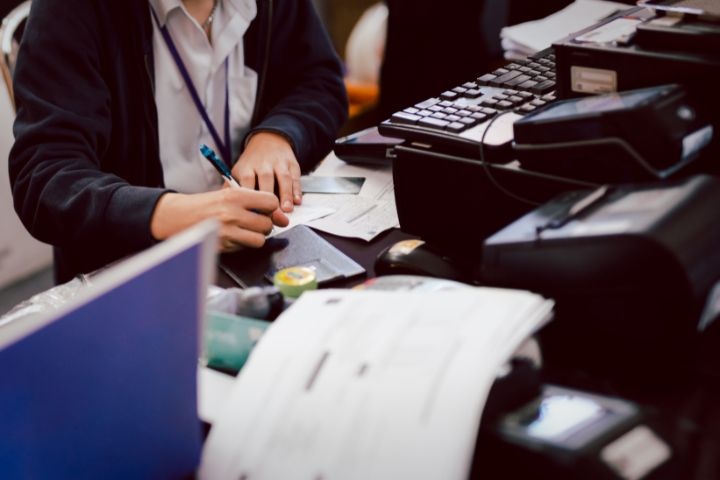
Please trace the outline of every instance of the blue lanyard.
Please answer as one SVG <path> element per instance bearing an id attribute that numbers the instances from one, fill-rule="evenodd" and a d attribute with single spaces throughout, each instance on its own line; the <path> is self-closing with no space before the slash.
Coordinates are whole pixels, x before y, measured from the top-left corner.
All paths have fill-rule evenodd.
<path id="1" fill-rule="evenodd" d="M 166 26 L 160 26 L 156 11 L 151 7 L 151 11 L 156 24 L 160 30 L 164 40 L 188 88 L 189 92 L 196 107 L 207 127 L 226 164 L 231 168 L 233 164 L 231 156 L 229 126 L 229 102 L 228 79 L 228 59 L 226 58 L 224 62 L 225 68 L 225 92 L 224 121 L 224 143 L 220 138 L 218 133 L 208 114 L 206 109 L 201 100 L 184 63 L 181 58 Z"/>

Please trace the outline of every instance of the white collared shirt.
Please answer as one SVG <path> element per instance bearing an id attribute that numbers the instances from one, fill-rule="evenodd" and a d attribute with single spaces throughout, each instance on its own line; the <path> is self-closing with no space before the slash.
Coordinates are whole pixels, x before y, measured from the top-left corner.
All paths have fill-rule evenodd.
<path id="1" fill-rule="evenodd" d="M 249 127 L 254 107 L 257 87 L 257 73 L 245 66 L 243 37 L 250 23 L 255 17 L 257 10 L 256 0 L 219 0 L 211 27 L 212 45 L 197 21 L 191 17 L 180 0 L 148 0 L 157 15 L 160 25 L 166 25 L 200 98 L 222 141 L 224 141 L 224 120 L 226 83 L 225 60 L 228 59 L 229 125 L 234 160 L 239 153 L 241 142 Z M 212 147 L 221 156 L 222 149 L 216 144 L 195 105 L 185 82 L 157 26 L 153 19 L 153 41 L 155 84 L 155 99 L 158 112 L 160 155 L 166 187 L 184 193 L 196 193 L 219 188 L 223 184 L 220 175 L 200 153 L 199 144 L 204 143 Z"/>

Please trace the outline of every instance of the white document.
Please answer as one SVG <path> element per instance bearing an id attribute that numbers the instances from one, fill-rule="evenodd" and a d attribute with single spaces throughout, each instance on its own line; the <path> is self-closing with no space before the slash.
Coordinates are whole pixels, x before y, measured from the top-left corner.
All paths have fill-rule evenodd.
<path id="1" fill-rule="evenodd" d="M 334 153 L 330 153 L 312 174 L 314 176 L 336 176 L 359 177 L 365 177 L 366 180 L 359 195 L 378 200 L 385 200 L 394 199 L 393 181 L 392 174 L 392 167 L 388 166 L 384 167 L 378 166 L 377 167 L 367 166 L 350 165 L 337 158 Z"/>
<path id="2" fill-rule="evenodd" d="M 370 241 L 385 230 L 398 226 L 398 220 L 396 207 L 394 201 L 378 200 L 357 195 L 340 195 L 306 194 L 303 198 L 303 203 L 312 206 L 325 206 L 335 210 L 332 214 L 305 223 L 310 227 L 333 234 L 345 237 L 356 238 Z"/>
<path id="3" fill-rule="evenodd" d="M 399 226 L 395 201 L 391 167 L 367 167 L 347 164 L 336 157 L 334 153 L 330 153 L 311 175 L 319 176 L 362 177 L 366 179 L 359 194 L 355 195 L 333 194 L 305 194 L 301 205 L 295 207 L 295 211 L 290 214 L 290 226 L 283 228 L 274 227 L 271 237 L 297 224 L 304 224 L 321 231 L 344 237 L 359 238 L 368 242 L 384 231 Z"/>
<path id="4" fill-rule="evenodd" d="M 617 11 L 631 8 L 628 5 L 616 2 L 597 0 L 576 0 L 572 4 L 553 14 L 541 19 L 503 28 L 501 34 L 503 48 L 506 52 L 506 58 L 515 58 L 515 56 L 526 56 L 551 46 L 553 42 L 557 41 L 572 33 L 587 27 Z M 517 53 L 508 57 L 507 53 L 513 51 Z"/>
<path id="5" fill-rule="evenodd" d="M 212 424 L 215 420 L 220 411 L 224 408 L 224 404 L 228 397 L 234 383 L 235 377 L 227 374 L 216 371 L 204 366 L 198 366 L 198 374 L 197 378 L 198 386 L 198 417 L 205 422 Z"/>
<path id="6" fill-rule="evenodd" d="M 520 343 L 550 318 L 553 302 L 529 292 L 483 288 L 442 292 L 404 292 L 324 290 L 307 292 L 268 329 L 239 375 L 226 406 L 214 424 L 205 445 L 200 471 L 201 479 L 297 479 L 301 480 L 406 479 L 460 480 L 468 477 L 479 423 L 489 390 L 499 369 Z"/>
<path id="7" fill-rule="evenodd" d="M 285 227 L 279 227 L 275 226 L 269 236 L 270 237 L 274 236 L 297 225 L 306 224 L 314 220 L 331 214 L 335 212 L 336 208 L 320 203 L 313 204 L 309 205 L 304 201 L 302 205 L 298 205 L 294 206 L 293 212 L 287 213 L 290 223 Z"/>

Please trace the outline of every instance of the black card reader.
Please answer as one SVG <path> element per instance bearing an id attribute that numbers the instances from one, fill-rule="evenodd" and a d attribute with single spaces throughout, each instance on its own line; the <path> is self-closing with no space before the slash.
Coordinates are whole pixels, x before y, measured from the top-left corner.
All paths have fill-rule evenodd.
<path id="1" fill-rule="evenodd" d="M 698 157 L 699 152 L 708 145 L 713 137 L 714 129 L 699 106 L 689 97 L 684 87 L 674 84 L 560 101 L 529 114 L 514 123 L 514 149 L 523 168 L 533 171 L 548 173 L 575 179 L 603 183 L 618 183 L 662 179 L 669 177 Z"/>

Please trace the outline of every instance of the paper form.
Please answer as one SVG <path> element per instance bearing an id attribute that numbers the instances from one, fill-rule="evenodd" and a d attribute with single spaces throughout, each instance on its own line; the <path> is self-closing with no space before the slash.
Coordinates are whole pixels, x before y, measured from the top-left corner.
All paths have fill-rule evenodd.
<path id="1" fill-rule="evenodd" d="M 312 174 L 314 176 L 334 176 L 365 177 L 366 180 L 359 194 L 361 196 L 379 200 L 385 200 L 394 199 L 392 168 L 391 166 L 383 167 L 364 166 L 350 165 L 337 158 L 334 153 L 330 153 Z"/>
<path id="2" fill-rule="evenodd" d="M 356 195 L 338 195 L 308 194 L 303 197 L 303 202 L 311 206 L 324 206 L 332 208 L 334 213 L 305 223 L 309 226 L 329 233 L 345 237 L 359 238 L 366 241 L 370 241 L 385 230 L 398 226 L 398 218 L 395 203 Z"/>
<path id="3" fill-rule="evenodd" d="M 327 205 L 323 202 L 318 202 L 313 205 L 308 205 L 306 201 L 304 200 L 302 205 L 296 205 L 291 213 L 286 213 L 290 221 L 287 227 L 279 227 L 275 226 L 268 237 L 272 237 L 297 225 L 303 224 L 307 224 L 313 220 L 335 213 L 336 209 L 329 205 Z M 307 195 L 302 198 L 307 198 Z"/>
<path id="4" fill-rule="evenodd" d="M 359 194 L 355 195 L 331 194 L 305 194 L 301 205 L 295 207 L 294 211 L 289 214 L 290 222 L 289 226 L 284 228 L 274 227 L 271 237 L 300 223 L 328 233 L 344 237 L 357 238 L 369 241 L 384 231 L 399 226 L 395 201 L 391 167 L 368 167 L 349 165 L 338 158 L 331 152 L 311 175 L 316 176 L 364 177 L 366 179 Z"/>
<path id="5" fill-rule="evenodd" d="M 225 408 L 216 421 L 205 444 L 199 477 L 205 479 L 394 479 L 466 479 L 470 469 L 481 412 L 497 371 L 519 344 L 550 317 L 553 303 L 529 292 L 483 288 L 471 288 L 455 291 L 427 292 L 406 292 L 323 290 L 306 293 L 269 328 L 238 377 Z"/>

